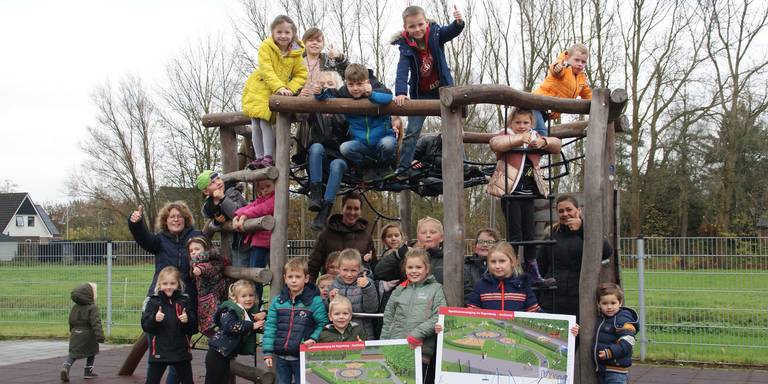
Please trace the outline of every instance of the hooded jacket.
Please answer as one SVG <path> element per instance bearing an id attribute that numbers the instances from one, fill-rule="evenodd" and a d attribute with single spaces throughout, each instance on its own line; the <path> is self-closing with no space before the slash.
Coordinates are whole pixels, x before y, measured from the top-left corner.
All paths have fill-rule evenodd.
<path id="1" fill-rule="evenodd" d="M 592 95 L 592 91 L 588 84 L 585 72 L 583 71 L 577 75 L 573 74 L 573 67 L 564 67 L 558 74 L 554 70 L 554 63 L 548 69 L 547 75 L 542 83 L 531 93 L 562 98 L 570 98 L 574 99 L 578 97 L 587 100 L 591 99 Z M 568 57 L 568 51 L 563 51 L 558 57 L 556 63 L 564 63 Z M 560 113 L 551 113 L 550 118 L 555 119 L 559 117 Z"/>
<path id="2" fill-rule="evenodd" d="M 430 275 L 421 283 L 412 283 L 407 280 L 400 284 L 393 292 L 389 300 L 384 313 L 383 326 L 381 333 L 381 340 L 411 337 L 423 341 L 422 354 L 431 357 L 435 353 L 436 337 L 434 327 L 438 319 L 438 307 L 447 305 L 442 285 L 438 283 L 434 276 Z"/>
<path id="3" fill-rule="evenodd" d="M 228 300 L 223 302 L 221 306 L 214 316 L 214 321 L 218 328 L 215 334 L 209 341 L 209 348 L 216 351 L 226 358 L 234 354 L 244 354 L 251 355 L 255 354 L 256 344 L 256 337 L 253 328 L 254 321 L 251 313 L 244 311 L 243 308 L 234 302 Z"/>
<path id="4" fill-rule="evenodd" d="M 491 138 L 490 143 L 491 150 L 495 152 L 497 160 L 496 168 L 485 190 L 491 195 L 499 198 L 514 191 L 522 176 L 522 170 L 528 157 L 533 167 L 533 175 L 535 183 L 542 196 L 546 197 L 550 194 L 539 165 L 541 155 L 537 153 L 522 153 L 518 152 L 506 153 L 514 148 L 525 148 L 529 147 L 524 142 L 525 134 L 514 134 L 511 129 L 504 129 Z M 546 145 L 542 149 L 549 153 L 559 153 L 561 146 L 560 139 L 553 137 L 545 137 Z M 531 131 L 531 135 L 536 135 L 535 131 Z"/>
<path id="5" fill-rule="evenodd" d="M 400 54 L 396 70 L 395 95 L 410 95 L 411 99 L 419 99 L 419 62 L 415 47 L 410 44 L 406 33 L 402 31 L 394 36 L 390 44 L 398 46 Z M 445 27 L 433 22 L 429 23 L 428 47 L 433 57 L 433 64 L 438 72 L 440 86 L 450 86 L 454 83 L 445 54 L 444 44 L 458 36 L 466 24 L 455 20 Z"/>
<path id="6" fill-rule="evenodd" d="M 305 341 L 309 339 L 317 340 L 323 328 L 328 322 L 328 315 L 318 290 L 314 284 L 307 283 L 302 292 L 293 299 L 291 299 L 288 287 L 284 287 L 280 294 L 274 298 L 270 304 L 265 327 L 263 342 L 263 350 L 265 357 L 274 354 L 281 356 L 291 356 L 298 357 L 300 345 Z"/>
<path id="7" fill-rule="evenodd" d="M 95 303 L 93 287 L 90 284 L 86 283 L 78 286 L 71 291 L 71 299 L 75 304 L 72 308 L 69 315 L 69 327 L 70 331 L 69 346 L 69 356 L 78 359 L 96 355 L 99 351 L 99 343 L 104 342 L 104 338 L 99 309 Z"/>
<path id="8" fill-rule="evenodd" d="M 632 363 L 632 351 L 635 344 L 635 336 L 639 326 L 638 317 L 635 311 L 629 308 L 623 307 L 614 316 L 608 317 L 601 315 L 601 320 L 597 328 L 593 353 L 593 358 L 597 364 L 597 371 L 603 374 L 607 371 L 627 374 Z M 599 351 L 605 351 L 606 358 L 601 360 L 598 356 Z"/>
<path id="9" fill-rule="evenodd" d="M 280 88 L 285 88 L 296 94 L 304 84 L 307 78 L 308 71 L 303 62 L 304 45 L 299 41 L 292 42 L 287 54 L 283 55 L 280 49 L 270 36 L 261 43 L 258 55 L 259 66 L 249 77 L 246 82 L 242 97 L 242 105 L 243 113 L 250 117 L 267 121 L 271 121 L 273 116 L 268 104 L 269 97 L 277 92 Z"/>
<path id="10" fill-rule="evenodd" d="M 214 316 L 218 309 L 219 303 L 227 299 L 227 287 L 232 281 L 223 275 L 223 271 L 224 267 L 231 265 L 230 260 L 221 256 L 217 247 L 212 247 L 208 252 L 208 256 L 198 259 L 192 258 L 191 263 L 192 270 L 196 267 L 200 269 L 201 273 L 199 277 L 194 278 L 197 288 L 198 298 L 197 303 L 198 325 L 198 331 L 212 337 L 214 325 Z"/>
<path id="11" fill-rule="evenodd" d="M 503 279 L 499 279 L 486 272 L 483 276 L 481 280 L 477 282 L 471 294 L 467 303 L 468 307 L 506 311 L 540 312 L 541 309 L 533 292 L 529 278 L 527 274 L 523 274 L 519 276 L 513 276 Z"/>
<path id="12" fill-rule="evenodd" d="M 238 209 L 235 214 L 239 216 L 241 215 L 251 219 L 274 214 L 275 196 L 274 192 L 268 196 L 262 196 L 258 197 L 250 204 Z M 260 230 L 255 232 L 245 234 L 244 242 L 254 247 L 269 248 L 272 231 L 266 230 Z"/>
<path id="13" fill-rule="evenodd" d="M 340 251 L 347 248 L 353 248 L 358 250 L 362 256 L 370 251 L 375 254 L 375 250 L 373 240 L 368 230 L 368 221 L 363 218 L 358 218 L 354 225 L 348 226 L 343 223 L 341 214 L 334 214 L 328 220 L 326 228 L 320 232 L 315 243 L 309 258 L 309 273 L 310 281 L 316 280 L 319 272 L 324 265 L 329 253 L 336 251 Z"/>
<path id="14" fill-rule="evenodd" d="M 190 349 L 190 338 L 197 330 L 196 312 L 192 307 L 188 296 L 177 290 L 169 298 L 162 291 L 151 296 L 141 317 L 142 330 L 149 335 L 149 363 L 156 362 L 172 363 L 192 360 Z M 155 318 L 159 307 L 165 315 L 162 322 L 157 322 Z M 185 310 L 189 319 L 187 323 L 182 323 L 178 318 Z"/>

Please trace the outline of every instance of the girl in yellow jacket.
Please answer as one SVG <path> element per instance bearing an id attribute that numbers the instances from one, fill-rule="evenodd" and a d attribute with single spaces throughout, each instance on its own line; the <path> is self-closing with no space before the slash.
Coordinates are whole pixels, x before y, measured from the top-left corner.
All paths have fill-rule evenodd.
<path id="1" fill-rule="evenodd" d="M 247 79 L 243 93 L 242 101 L 243 113 L 252 118 L 252 138 L 254 149 L 254 160 L 248 165 L 252 168 L 274 165 L 275 134 L 272 125 L 273 117 L 268 105 L 269 97 L 273 94 L 289 96 L 294 95 L 301 89 L 307 79 L 307 69 L 303 62 L 304 45 L 298 40 L 296 24 L 288 16 L 280 15 L 274 19 L 270 27 L 272 36 L 263 41 L 259 49 L 258 60 L 258 67 Z"/>
<path id="2" fill-rule="evenodd" d="M 592 91 L 588 84 L 584 71 L 589 55 L 588 48 L 582 44 L 574 44 L 568 50 L 561 53 L 555 62 L 550 66 L 545 80 L 531 93 L 542 95 L 563 98 L 570 98 L 574 99 L 578 97 L 588 100 L 592 98 Z M 535 125 L 535 129 L 542 137 L 547 135 L 544 116 L 542 111 L 534 111 Z M 554 119 L 559 118 L 559 113 L 552 113 L 547 117 Z"/>

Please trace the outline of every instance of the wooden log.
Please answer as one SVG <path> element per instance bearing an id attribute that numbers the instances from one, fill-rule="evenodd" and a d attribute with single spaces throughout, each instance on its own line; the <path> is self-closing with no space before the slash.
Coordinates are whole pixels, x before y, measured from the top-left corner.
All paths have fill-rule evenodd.
<path id="1" fill-rule="evenodd" d="M 413 238 L 410 230 L 411 228 L 411 200 L 412 196 L 411 191 L 407 190 L 399 192 L 398 199 L 400 222 L 402 232 L 409 238 Z"/>
<path id="2" fill-rule="evenodd" d="M 131 376 L 142 359 L 145 352 L 148 348 L 148 340 L 146 335 L 142 332 L 132 347 L 129 353 L 118 372 L 118 376 Z"/>
<path id="3" fill-rule="evenodd" d="M 264 268 L 236 267 L 228 266 L 224 268 L 224 275 L 234 279 L 245 279 L 264 284 L 270 283 L 272 279 L 272 274 L 271 270 Z"/>
<path id="4" fill-rule="evenodd" d="M 443 219 L 444 231 L 443 247 L 444 251 L 444 272 L 443 281 L 452 283 L 443 285 L 447 301 L 449 306 L 462 307 L 464 303 L 463 290 L 463 281 L 465 228 L 464 223 L 465 210 L 464 199 L 462 144 L 463 122 L 461 115 L 461 108 L 451 108 L 441 105 L 442 133 L 442 164 L 444 215 Z M 444 92 L 450 91 L 445 87 L 440 89 L 441 99 Z"/>
<path id="5" fill-rule="evenodd" d="M 233 128 L 229 127 L 222 127 L 219 131 L 221 145 L 222 161 L 222 167 L 224 174 L 237 171 L 237 138 Z M 221 244 L 220 251 L 223 256 L 232 259 L 232 254 L 230 245 L 232 242 L 232 236 L 228 233 L 221 233 Z M 205 229 L 203 233 L 207 233 Z"/>
<path id="6" fill-rule="evenodd" d="M 386 105 L 381 105 L 373 103 L 366 99 L 358 99 L 340 98 L 318 101 L 313 98 L 301 98 L 289 96 L 278 96 L 274 95 L 270 97 L 269 105 L 271 110 L 276 112 L 299 113 L 309 112 L 310 113 L 320 112 L 327 113 L 347 113 L 378 116 L 383 115 L 409 116 L 414 115 L 439 116 L 440 112 L 439 101 L 430 99 L 418 100 L 407 100 L 403 106 L 398 106 L 393 102 Z"/>
<path id="7" fill-rule="evenodd" d="M 606 216 L 604 210 L 605 200 L 613 197 L 613 191 L 604 190 L 609 185 L 606 180 L 607 168 L 605 153 L 607 136 L 610 90 L 603 88 L 594 90 L 591 102 L 590 118 L 586 146 L 585 169 L 585 207 L 583 256 L 580 275 L 579 290 L 580 324 L 582 328 L 590 330 L 595 329 L 597 320 L 595 292 L 599 282 Z M 597 384 L 597 379 L 593 369 L 592 349 L 594 344 L 594 332 L 585 332 L 580 334 L 580 342 L 577 359 L 580 375 L 576 381 L 582 384 Z"/>
<path id="8" fill-rule="evenodd" d="M 261 217 L 248 219 L 243 223 L 244 233 L 252 233 L 261 230 L 273 231 L 275 224 L 275 220 L 273 216 L 266 215 Z M 206 224 L 206 229 L 203 231 L 207 234 L 211 234 L 217 232 L 236 232 L 232 227 L 232 222 L 228 221 L 222 224 L 216 224 L 210 219 Z"/>
<path id="9" fill-rule="evenodd" d="M 275 180 L 278 176 L 278 171 L 276 167 L 271 166 L 254 170 L 250 170 L 246 169 L 227 173 L 221 175 L 222 181 L 226 182 L 230 181 L 249 182 L 255 182 L 261 180 L 268 179 Z"/>
<path id="10" fill-rule="evenodd" d="M 586 128 L 589 122 L 585 121 L 574 122 L 554 125 L 550 128 L 550 136 L 562 139 L 567 138 L 577 138 L 586 136 Z M 463 135 L 463 143 L 482 144 L 487 144 L 494 133 L 464 132 Z"/>
<path id="11" fill-rule="evenodd" d="M 612 91 L 610 95 L 610 101 L 608 121 L 613 121 L 619 118 L 623 115 L 627 105 L 628 101 L 628 95 L 626 90 L 620 88 Z"/>
<path id="12" fill-rule="evenodd" d="M 258 384 L 274 384 L 276 376 L 273 372 L 260 369 L 256 367 L 250 366 L 240 363 L 235 360 L 230 360 L 230 372 L 236 376 L 244 378 Z"/>
<path id="13" fill-rule="evenodd" d="M 495 85 L 481 84 L 463 86 L 445 87 L 441 88 L 441 102 L 445 107 L 455 108 L 465 105 L 481 103 L 503 105 L 512 105 L 523 108 L 537 110 L 550 110 L 556 112 L 576 114 L 590 114 L 590 100 L 570 99 L 558 98 L 533 94 L 515 89 L 504 85 Z"/>
<path id="14" fill-rule="evenodd" d="M 626 115 L 621 115 L 619 118 L 614 121 L 614 131 L 623 133 L 631 131 L 630 130 L 630 128 L 629 121 Z"/>
<path id="15" fill-rule="evenodd" d="M 251 125 L 251 118 L 240 112 L 222 112 L 220 113 L 212 113 L 204 115 L 201 118 L 203 127 L 230 127 L 247 125 Z"/>
<path id="16" fill-rule="evenodd" d="M 272 233 L 270 245 L 270 268 L 273 273 L 270 294 L 272 298 L 279 294 L 283 287 L 283 267 L 287 259 L 287 253 L 288 241 L 287 237 L 289 206 L 289 181 L 288 177 L 290 164 L 289 154 L 290 148 L 290 123 L 292 118 L 291 114 L 279 112 L 277 116 L 277 126 L 275 132 L 276 138 L 275 163 L 279 173 L 275 189 L 275 204 L 274 211 L 275 225 Z"/>

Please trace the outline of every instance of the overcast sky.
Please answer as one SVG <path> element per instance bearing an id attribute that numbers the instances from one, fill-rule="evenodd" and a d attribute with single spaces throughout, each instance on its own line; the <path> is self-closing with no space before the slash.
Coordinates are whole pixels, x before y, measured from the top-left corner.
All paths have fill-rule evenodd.
<path id="1" fill-rule="evenodd" d="M 0 5 L 0 134 L 0 181 L 8 179 L 19 185 L 17 191 L 28 192 L 36 203 L 68 200 L 65 182 L 84 157 L 78 144 L 85 139 L 87 125 L 93 125 L 95 112 L 90 96 L 93 88 L 110 80 L 115 83 L 127 73 L 137 73 L 148 84 L 157 84 L 162 81 L 165 63 L 189 42 L 209 33 L 230 34 L 230 17 L 241 9 L 237 0 L 72 0 L 68 1 L 18 0 L 1 0 Z"/>

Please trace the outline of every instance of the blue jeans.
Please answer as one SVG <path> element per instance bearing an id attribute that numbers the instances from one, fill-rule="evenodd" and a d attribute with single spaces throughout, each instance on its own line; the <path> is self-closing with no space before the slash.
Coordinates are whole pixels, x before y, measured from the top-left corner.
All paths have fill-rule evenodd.
<path id="1" fill-rule="evenodd" d="M 342 179 L 348 168 L 347 162 L 342 159 L 333 159 L 329 166 L 329 173 L 326 187 L 323 199 L 326 202 L 333 202 L 339 189 Z M 326 159 L 326 151 L 322 144 L 315 143 L 310 146 L 308 153 L 309 171 L 309 179 L 310 183 L 318 183 L 323 181 L 323 170 Z"/>
<path id="2" fill-rule="evenodd" d="M 607 371 L 598 377 L 601 384 L 627 384 L 629 381 L 629 375 L 624 373 L 610 372 Z"/>
<path id="3" fill-rule="evenodd" d="M 249 266 L 250 250 L 243 251 L 238 249 L 233 245 L 230 247 L 231 251 L 231 257 L 232 265 L 236 267 L 245 267 Z M 239 238 L 242 239 L 242 237 Z"/>
<path id="4" fill-rule="evenodd" d="M 267 266 L 269 260 L 270 252 L 270 248 L 255 247 L 250 248 L 250 259 L 249 266 L 252 268 L 263 268 Z M 258 305 L 257 309 L 260 309 L 263 301 L 263 285 L 259 283 L 254 283 L 256 296 L 258 299 Z"/>
<path id="5" fill-rule="evenodd" d="M 354 140 L 345 142 L 341 144 L 340 149 L 342 155 L 354 164 L 359 166 L 363 164 L 367 161 L 374 163 L 385 162 L 391 162 L 394 158 L 396 152 L 397 142 L 394 136 L 386 136 L 381 139 L 373 146 L 368 146 L 361 142 Z"/>
<path id="6" fill-rule="evenodd" d="M 300 367 L 300 360 L 287 360 L 282 358 L 278 356 L 275 356 L 277 373 L 278 377 L 278 384 L 292 384 L 294 378 L 296 384 L 301 384 Z"/>
<path id="7" fill-rule="evenodd" d="M 536 110 L 532 110 L 535 124 L 534 129 L 539 135 L 544 136 L 548 136 L 547 131 L 547 127 L 546 122 L 544 118 L 543 112 Z"/>
<path id="8" fill-rule="evenodd" d="M 415 153 L 416 143 L 419 137 L 426 119 L 426 116 L 409 116 L 407 120 L 407 124 L 401 146 L 400 158 L 398 164 L 397 171 L 402 172 L 410 168 Z M 417 99 L 439 99 L 439 88 L 432 91 L 423 93 L 417 95 Z"/>

